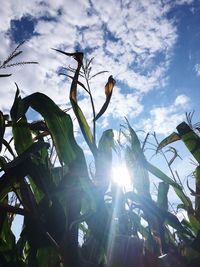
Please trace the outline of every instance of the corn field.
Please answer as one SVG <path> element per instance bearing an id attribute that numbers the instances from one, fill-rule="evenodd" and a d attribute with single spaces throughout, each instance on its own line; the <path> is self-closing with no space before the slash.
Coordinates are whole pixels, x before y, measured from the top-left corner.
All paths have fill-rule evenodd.
<path id="1" fill-rule="evenodd" d="M 200 144 L 199 128 L 191 123 L 191 114 L 187 115 L 187 120 L 177 126 L 176 131 L 157 144 L 156 153 L 162 153 L 166 160 L 164 149 L 174 142 L 183 142 L 188 151 L 198 164 L 194 168 L 195 188 L 189 188 L 190 194 L 186 194 L 183 185 L 176 176 L 171 167 L 177 155 L 174 148 L 174 157 L 167 164 L 171 171 L 170 175 L 165 174 L 159 167 L 153 165 L 145 156 L 145 149 L 148 142 L 149 134 L 142 142 L 126 118 L 124 127 L 120 133 L 125 141 L 115 140 L 113 130 L 109 129 L 103 132 L 98 142 L 96 136 L 96 122 L 105 112 L 110 103 L 115 82 L 111 75 L 105 85 L 105 101 L 97 113 L 90 86 L 90 80 L 97 75 L 102 75 L 103 71 L 90 76 L 92 61 L 84 61 L 84 54 L 80 52 L 70 53 L 55 49 L 54 53 L 60 52 L 60 56 L 73 57 L 77 64 L 76 69 L 68 68 L 66 76 L 71 80 L 71 85 L 69 97 L 74 114 L 78 122 L 82 135 L 90 150 L 94 161 L 94 171 L 87 163 L 84 151 L 75 139 L 72 118 L 67 112 L 59 108 L 47 95 L 37 92 L 22 98 L 18 86 L 13 104 L 9 114 L 0 113 L 0 164 L 1 168 L 0 187 L 0 267 L 152 267 L 179 267 L 198 267 L 200 260 Z M 129 190 L 124 190 L 111 180 L 113 153 L 121 156 L 126 165 L 130 175 L 131 183 Z M 89 95 L 93 117 L 92 126 L 88 122 L 77 101 L 78 90 L 84 90 Z M 34 64 L 37 62 L 19 62 L 12 65 L 12 60 L 22 54 L 18 46 L 2 64 L 0 69 L 6 70 L 16 65 Z M 18 241 L 11 229 L 17 215 L 23 215 L 23 225 Z M 173 191 L 180 203 L 176 207 L 177 213 L 170 209 L 168 197 L 169 190 Z M 33 121 L 26 115 L 30 107 L 43 118 L 37 121 Z M 156 197 L 152 197 L 150 175 L 158 182 Z M 180 221 L 177 216 L 179 210 L 183 211 L 187 216 Z M 0 74 L 0 79 L 6 79 L 11 73 Z M 11 135 L 9 141 L 5 137 L 7 130 L 11 130 Z M 80 77 L 85 78 L 85 84 L 80 81 Z"/>

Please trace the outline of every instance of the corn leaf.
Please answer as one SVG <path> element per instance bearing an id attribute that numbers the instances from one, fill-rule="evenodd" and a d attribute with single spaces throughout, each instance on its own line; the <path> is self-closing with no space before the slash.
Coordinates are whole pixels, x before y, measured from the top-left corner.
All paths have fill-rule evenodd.
<path id="1" fill-rule="evenodd" d="M 99 112 L 94 119 L 95 121 L 101 117 L 103 115 L 107 108 L 110 102 L 110 101 L 112 94 L 113 89 L 115 84 L 115 81 L 111 75 L 108 79 L 108 81 L 105 87 L 105 90 L 106 100 Z"/>
<path id="2" fill-rule="evenodd" d="M 168 145 L 168 144 L 172 144 L 171 143 L 181 139 L 180 135 L 175 132 L 174 132 L 160 142 L 157 148 L 157 152 L 161 149 Z"/>
<path id="3" fill-rule="evenodd" d="M 150 187 L 149 176 L 148 172 L 144 166 L 145 158 L 141 145 L 136 133 L 130 125 L 128 121 L 126 119 L 127 123 L 130 137 L 129 141 L 131 146 L 127 146 L 125 152 L 126 164 L 130 174 L 134 188 L 136 189 L 138 193 L 147 197 L 151 198 L 150 191 Z"/>
<path id="4" fill-rule="evenodd" d="M 199 164 L 200 162 L 200 138 L 189 126 L 189 125 L 184 122 L 183 122 L 177 126 L 177 130 L 179 134 L 180 135 L 182 140 L 190 152 L 197 161 Z"/>
<path id="5" fill-rule="evenodd" d="M 96 174 L 95 176 L 98 182 L 104 186 L 105 186 L 105 190 L 108 185 L 109 184 L 111 171 L 112 163 L 112 149 L 114 149 L 114 135 L 112 129 L 107 129 L 109 130 L 104 131 L 99 141 L 98 150 L 96 161 Z"/>
<path id="6" fill-rule="evenodd" d="M 160 182 L 158 187 L 157 202 L 158 207 L 159 207 L 167 211 L 168 209 L 168 200 L 167 196 L 169 188 L 169 184 L 162 182 Z"/>
<path id="7" fill-rule="evenodd" d="M 89 92 L 85 86 L 84 84 L 79 81 L 77 81 L 77 84 L 81 86 L 88 94 Z M 74 77 L 70 75 L 64 73 L 60 73 L 59 75 L 63 75 L 70 78 L 72 81 L 74 78 Z"/>
<path id="8" fill-rule="evenodd" d="M 170 177 L 165 174 L 159 169 L 147 161 L 145 163 L 146 169 L 158 178 L 162 180 L 164 182 L 172 186 L 177 195 L 181 200 L 186 207 L 191 208 L 192 208 L 192 203 L 190 199 L 185 195 L 182 189 L 179 184 L 173 181 Z"/>
<path id="9" fill-rule="evenodd" d="M 125 194 L 129 199 L 133 200 L 133 201 L 141 204 L 141 208 L 145 211 L 145 213 L 149 214 L 150 217 L 155 216 L 158 220 L 162 222 L 163 220 L 172 227 L 180 232 L 180 235 L 184 234 L 192 236 L 192 233 L 187 230 L 179 221 L 176 216 L 169 212 L 157 206 L 155 202 L 154 201 L 139 195 L 133 192 L 129 192 Z"/>
<path id="10" fill-rule="evenodd" d="M 80 72 L 80 70 L 82 66 L 83 57 L 83 53 L 79 52 L 74 53 L 70 53 L 64 52 L 60 50 L 56 49 L 53 49 L 56 51 L 68 56 L 72 56 L 78 63 L 77 69 L 75 71 L 70 90 L 70 99 L 74 113 L 75 113 L 77 119 L 83 135 L 85 139 L 85 140 L 94 156 L 95 154 L 96 156 L 96 150 L 97 150 L 96 146 L 94 142 L 94 138 L 92 134 L 89 126 L 84 115 L 77 102 L 77 90 L 78 80 Z"/>
<path id="11" fill-rule="evenodd" d="M 33 142 L 32 139 L 31 132 L 28 126 L 27 120 L 24 114 L 23 113 L 23 102 L 21 98 L 18 86 L 17 85 L 17 89 L 13 105 L 12 106 L 10 113 L 12 121 L 12 129 L 15 147 L 16 150 L 18 154 L 20 154 L 25 151 L 28 147 L 30 147 Z"/>
<path id="12" fill-rule="evenodd" d="M 35 110 L 42 115 L 51 134 L 59 159 L 61 163 L 63 162 L 68 165 L 77 158 L 78 153 L 83 154 L 81 149 L 76 142 L 74 136 L 73 131 L 73 127 L 72 122 L 70 116 L 60 109 L 50 98 L 45 95 L 41 93 L 35 93 L 23 99 L 24 109 L 24 114 L 30 106 Z"/>
<path id="13" fill-rule="evenodd" d="M 37 256 L 38 267 L 60 267 L 60 258 L 57 250 L 54 248 L 46 246 L 47 247 L 45 247 L 38 249 Z"/>
<path id="14" fill-rule="evenodd" d="M 73 109 L 73 110 L 79 123 L 79 125 L 81 129 L 83 135 L 85 139 L 85 140 L 94 156 L 96 156 L 97 152 L 97 148 L 95 142 L 94 144 L 94 139 L 90 128 L 84 115 L 78 104 L 72 99 L 71 98 L 71 102 Z"/>
<path id="15" fill-rule="evenodd" d="M 13 74 L 0 74 L 0 78 L 3 78 L 11 76 Z"/>
<path id="16" fill-rule="evenodd" d="M 5 119 L 2 112 L 0 110 L 0 152 L 1 152 L 3 140 L 4 135 L 5 131 Z"/>

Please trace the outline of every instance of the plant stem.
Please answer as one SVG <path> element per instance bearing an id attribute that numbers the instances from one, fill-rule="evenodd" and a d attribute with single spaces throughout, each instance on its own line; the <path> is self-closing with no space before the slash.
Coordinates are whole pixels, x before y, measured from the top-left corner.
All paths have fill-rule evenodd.
<path id="1" fill-rule="evenodd" d="M 96 114 L 95 109 L 93 98 L 92 96 L 90 87 L 87 75 L 86 70 L 83 64 L 82 66 L 84 73 L 85 78 L 87 85 L 88 91 L 90 98 L 92 108 L 93 116 L 93 136 L 94 142 L 96 145 L 96 125 L 95 118 Z"/>

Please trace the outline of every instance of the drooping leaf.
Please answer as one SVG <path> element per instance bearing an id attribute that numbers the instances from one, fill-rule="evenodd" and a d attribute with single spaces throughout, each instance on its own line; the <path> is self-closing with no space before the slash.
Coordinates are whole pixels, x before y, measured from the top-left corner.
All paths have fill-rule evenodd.
<path id="1" fill-rule="evenodd" d="M 3 78 L 11 76 L 13 74 L 0 74 L 0 78 Z"/>
<path id="2" fill-rule="evenodd" d="M 169 212 L 157 206 L 155 202 L 154 201 L 144 197 L 136 194 L 133 192 L 129 192 L 125 195 L 130 199 L 141 204 L 141 208 L 151 216 L 155 216 L 158 220 L 162 221 L 165 220 L 167 224 L 168 224 L 181 233 L 192 236 L 192 233 L 190 232 L 185 228 L 183 226 L 179 221 L 176 216 Z"/>
<path id="3" fill-rule="evenodd" d="M 192 208 L 192 203 L 190 199 L 185 195 L 182 189 L 179 184 L 175 182 L 168 176 L 159 169 L 150 163 L 146 161 L 145 164 L 146 167 L 149 172 L 150 172 L 158 178 L 162 180 L 164 182 L 172 186 L 177 195 L 181 200 L 186 207 L 188 207 Z"/>
<path id="4" fill-rule="evenodd" d="M 70 116 L 60 109 L 50 98 L 45 95 L 41 93 L 35 93 L 27 97 L 22 100 L 24 105 L 24 114 L 30 106 L 31 107 L 42 115 L 44 119 L 49 130 L 55 145 L 58 156 L 61 162 L 63 162 L 68 165 L 77 158 L 78 153 L 82 154 L 82 150 L 78 145 L 75 140 L 73 132 L 73 127 L 72 122 Z"/>
<path id="5" fill-rule="evenodd" d="M 177 130 L 182 140 L 190 152 L 197 161 L 199 164 L 200 162 L 200 137 L 191 129 L 187 123 L 183 122 L 177 126 Z"/>
<path id="6" fill-rule="evenodd" d="M 72 56 L 76 61 L 81 63 L 82 64 L 83 57 L 83 53 L 81 52 L 70 53 L 62 51 L 62 50 L 51 48 L 54 50 L 67 56 Z"/>
<path id="7" fill-rule="evenodd" d="M 89 93 L 87 89 L 84 84 L 79 81 L 77 81 L 78 85 L 79 85 L 88 93 Z M 65 74 L 66 73 L 61 73 L 58 75 L 63 75 L 67 77 L 68 77 L 73 80 L 75 78 L 73 76 Z"/>
<path id="8" fill-rule="evenodd" d="M 99 112 L 94 119 L 95 121 L 101 117 L 103 115 L 107 108 L 110 102 L 110 101 L 112 94 L 113 89 L 115 84 L 115 81 L 111 75 L 108 79 L 108 81 L 105 87 L 105 90 L 106 100 Z"/>
<path id="9" fill-rule="evenodd" d="M 31 132 L 28 126 L 27 120 L 24 114 L 23 113 L 23 108 L 24 108 L 22 99 L 21 98 L 18 86 L 17 85 L 17 89 L 13 105 L 12 106 L 10 113 L 12 121 L 12 129 L 15 147 L 16 150 L 18 154 L 20 154 L 25 151 L 28 147 L 30 147 L 33 142 L 32 139 Z"/>
<path id="10" fill-rule="evenodd" d="M 157 152 L 161 149 L 168 145 L 168 144 L 172 144 L 171 143 L 181 139 L 180 135 L 175 132 L 174 132 L 160 142 L 157 148 Z"/>
<path id="11" fill-rule="evenodd" d="M 48 143 L 40 142 L 36 142 L 38 143 L 34 143 L 27 149 L 17 157 L 13 160 L 4 165 L 4 171 L 5 173 L 1 176 L 0 183 L 0 199 L 6 195 L 10 190 L 10 186 L 14 184 L 16 180 L 24 178 L 24 177 L 30 173 L 31 169 L 31 161 L 34 156 L 34 154 L 36 154 L 44 147 L 48 147 L 49 145 Z"/>

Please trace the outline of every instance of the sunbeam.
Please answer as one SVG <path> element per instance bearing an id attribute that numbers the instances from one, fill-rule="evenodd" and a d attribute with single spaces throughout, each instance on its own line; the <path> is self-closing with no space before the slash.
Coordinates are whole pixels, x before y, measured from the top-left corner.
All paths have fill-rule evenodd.
<path id="1" fill-rule="evenodd" d="M 112 170 L 112 181 L 118 185 L 119 186 L 127 190 L 127 189 L 131 187 L 131 181 L 129 172 L 125 164 L 121 164 L 121 165 L 114 166 Z"/>

